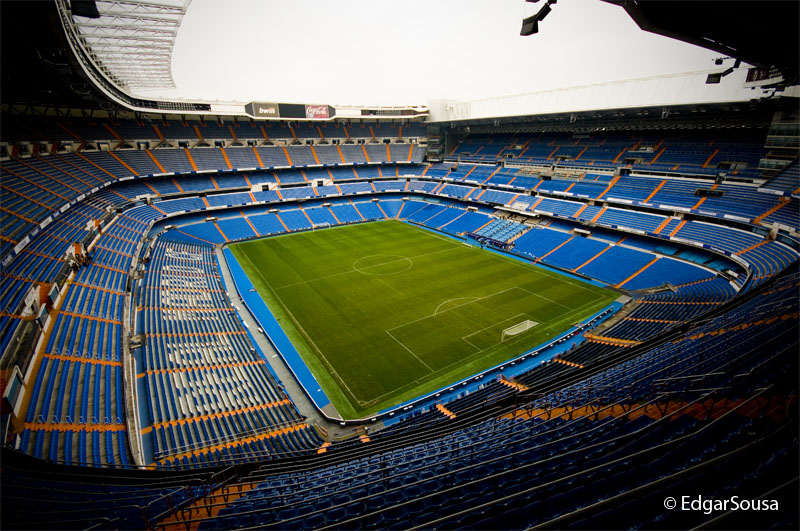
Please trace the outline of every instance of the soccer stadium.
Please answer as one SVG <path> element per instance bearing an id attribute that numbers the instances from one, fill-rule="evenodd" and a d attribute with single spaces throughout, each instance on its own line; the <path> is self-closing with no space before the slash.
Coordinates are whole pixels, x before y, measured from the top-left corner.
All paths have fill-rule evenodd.
<path id="1" fill-rule="evenodd" d="M 685 2 L 618 0 L 515 0 L 506 38 L 478 32 L 479 24 L 504 16 L 505 3 L 443 2 L 298 2 L 204 2 L 200 0 L 2 1 L 2 118 L 0 122 L 0 427 L 0 525 L 5 529 L 540 529 L 797 529 L 800 497 L 798 406 L 800 207 L 799 2 Z M 629 30 L 618 56 L 610 56 L 597 36 L 576 29 L 594 24 L 614 39 L 612 23 L 588 13 L 607 14 Z M 678 56 L 634 45 L 634 38 L 683 51 L 703 64 L 702 69 L 655 72 Z M 529 61 L 490 48 L 495 40 L 520 44 L 538 55 Z M 195 98 L 179 92 L 182 67 L 203 75 Z M 249 94 L 228 68 L 272 77 Z M 288 67 L 309 49 L 333 64 Z M 346 40 L 382 37 L 390 44 L 354 48 Z M 184 55 L 192 34 L 211 45 Z M 239 32 L 221 37 L 227 18 L 239 20 Z M 297 31 L 317 10 L 319 30 Z M 228 50 L 230 60 L 211 59 L 214 47 Z M 349 66 L 355 49 L 363 69 Z M 641 74 L 622 78 L 620 65 Z M 466 71 L 448 62 L 466 59 Z"/>

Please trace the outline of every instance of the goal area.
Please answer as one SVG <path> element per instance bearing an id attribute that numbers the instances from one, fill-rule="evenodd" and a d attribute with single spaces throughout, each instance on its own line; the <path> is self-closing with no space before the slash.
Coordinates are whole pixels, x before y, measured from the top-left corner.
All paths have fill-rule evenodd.
<path id="1" fill-rule="evenodd" d="M 538 323 L 529 319 L 524 321 L 510 327 L 506 328 L 502 331 L 501 342 L 505 342 L 506 340 L 525 332 L 535 327 Z"/>

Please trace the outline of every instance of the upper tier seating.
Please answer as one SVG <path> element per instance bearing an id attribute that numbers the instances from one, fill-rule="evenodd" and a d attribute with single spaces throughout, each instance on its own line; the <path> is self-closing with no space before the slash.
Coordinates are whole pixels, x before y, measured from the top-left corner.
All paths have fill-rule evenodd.
<path id="1" fill-rule="evenodd" d="M 595 133 L 586 138 L 575 139 L 570 133 L 544 133 L 535 135 L 516 135 L 468 136 L 448 155 L 454 159 L 469 161 L 493 162 L 505 158 L 510 160 L 549 165 L 554 162 L 566 167 L 591 166 L 595 168 L 612 168 L 618 165 L 629 164 L 635 169 L 666 171 L 676 171 L 704 175 L 715 175 L 719 167 L 726 169 L 736 163 L 737 169 L 730 171 L 733 175 L 745 177 L 759 177 L 758 163 L 765 153 L 762 142 L 747 136 L 726 138 L 715 138 L 699 136 L 695 138 L 675 137 L 656 137 L 643 134 L 625 136 L 613 133 Z"/>
<path id="2" fill-rule="evenodd" d="M 338 122 L 299 123 L 291 126 L 284 122 L 225 119 L 219 122 L 211 120 L 201 121 L 172 119 L 160 120 L 106 119 L 67 117 L 57 118 L 9 115 L 4 117 L 1 133 L 3 140 L 11 142 L 20 141 L 104 141 L 117 142 L 121 139 L 128 141 L 144 141 L 163 138 L 170 141 L 197 141 L 202 137 L 205 141 L 216 140 L 257 140 L 274 139 L 291 140 L 296 137 L 301 139 L 340 138 L 363 138 L 370 139 L 376 136 L 390 138 L 418 138 L 426 136 L 426 124 L 416 122 L 374 124 L 370 126 L 351 125 L 346 126 Z"/>
<path id="3" fill-rule="evenodd" d="M 123 298 L 128 269 L 136 242 L 143 236 L 149 221 L 161 215 L 151 207 L 143 205 L 119 216 L 90 251 L 91 258 L 88 264 L 76 270 L 56 311 L 55 318 L 33 388 L 31 401 L 26 417 L 26 426 L 21 437 L 20 448 L 32 455 L 70 464 L 123 465 L 130 463 L 124 408 L 122 377 L 122 334 Z"/>
<path id="4" fill-rule="evenodd" d="M 796 159 L 788 165 L 764 185 L 765 188 L 796 194 L 800 193 L 800 159 Z"/>

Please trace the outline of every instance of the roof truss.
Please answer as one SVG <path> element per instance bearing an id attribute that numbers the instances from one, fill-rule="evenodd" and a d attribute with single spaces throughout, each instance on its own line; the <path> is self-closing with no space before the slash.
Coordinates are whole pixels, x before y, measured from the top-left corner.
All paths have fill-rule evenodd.
<path id="1" fill-rule="evenodd" d="M 95 19 L 72 15 L 69 2 L 58 0 L 59 9 L 63 9 L 68 17 L 70 28 L 80 45 L 99 71 L 122 91 L 128 93 L 138 90 L 167 89 L 175 87 L 171 69 L 171 58 L 174 45 L 181 22 L 191 0 L 159 0 L 153 1 L 97 0 L 96 4 L 100 17 Z"/>

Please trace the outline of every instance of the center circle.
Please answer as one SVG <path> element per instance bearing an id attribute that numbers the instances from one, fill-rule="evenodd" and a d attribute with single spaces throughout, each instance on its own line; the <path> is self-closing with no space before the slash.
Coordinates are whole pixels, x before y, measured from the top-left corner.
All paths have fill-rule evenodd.
<path id="1" fill-rule="evenodd" d="M 363 257 L 355 261 L 352 266 L 354 270 L 365 275 L 380 276 L 398 274 L 408 270 L 414 265 L 411 259 L 397 254 L 378 254 Z"/>

